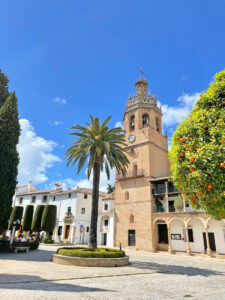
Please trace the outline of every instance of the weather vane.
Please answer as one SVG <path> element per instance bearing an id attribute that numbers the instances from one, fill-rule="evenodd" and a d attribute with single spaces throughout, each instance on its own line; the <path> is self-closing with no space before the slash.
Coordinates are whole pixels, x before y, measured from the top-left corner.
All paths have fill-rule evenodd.
<path id="1" fill-rule="evenodd" d="M 139 69 L 140 75 L 141 73 L 141 79 L 143 79 L 143 75 L 144 73 L 142 65 Z"/>

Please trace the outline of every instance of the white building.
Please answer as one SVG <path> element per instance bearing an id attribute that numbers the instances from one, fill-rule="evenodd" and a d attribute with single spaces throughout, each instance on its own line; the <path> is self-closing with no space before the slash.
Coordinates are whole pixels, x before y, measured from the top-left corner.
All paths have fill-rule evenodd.
<path id="1" fill-rule="evenodd" d="M 64 191 L 59 184 L 55 184 L 55 189 L 47 190 L 41 190 L 37 188 L 30 181 L 27 186 L 17 187 L 15 198 L 14 196 L 13 206 L 23 206 L 24 208 L 23 215 L 27 205 L 33 205 L 35 210 L 38 204 L 39 205 L 53 204 L 57 206 L 57 216 L 55 229 L 52 234 L 53 238 L 56 242 L 72 243 L 77 244 L 87 244 L 89 237 L 91 214 L 92 190 L 83 188 L 73 189 Z M 99 191 L 99 198 L 100 204 L 103 197 L 104 197 L 108 194 Z"/>

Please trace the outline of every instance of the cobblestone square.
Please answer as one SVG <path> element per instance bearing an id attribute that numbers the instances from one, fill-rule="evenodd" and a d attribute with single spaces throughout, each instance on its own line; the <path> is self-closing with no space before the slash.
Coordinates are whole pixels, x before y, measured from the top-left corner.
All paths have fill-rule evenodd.
<path id="1" fill-rule="evenodd" d="M 212 258 L 200 257 L 190 257 L 183 255 L 173 255 L 154 253 L 130 251 L 126 251 L 130 258 L 130 265 L 116 268 L 92 268 L 58 265 L 51 262 L 52 254 L 56 252 L 57 247 L 53 246 L 40 246 L 40 250 L 26 254 L 21 253 L 17 254 L 0 254 L 0 291 L 1 299 L 26 299 L 30 298 L 35 299 L 184 299 L 188 298 L 193 299 L 225 299 L 225 260 Z"/>

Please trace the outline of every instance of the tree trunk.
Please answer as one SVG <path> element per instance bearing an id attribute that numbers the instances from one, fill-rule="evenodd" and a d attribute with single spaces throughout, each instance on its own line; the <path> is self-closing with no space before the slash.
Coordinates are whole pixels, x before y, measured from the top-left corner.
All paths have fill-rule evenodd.
<path id="1" fill-rule="evenodd" d="M 93 249 L 94 251 L 97 247 L 97 228 L 98 214 L 98 210 L 99 192 L 100 172 L 100 164 L 99 162 L 95 162 L 93 169 L 93 183 L 92 202 L 92 206 L 91 221 L 90 232 L 89 243 L 89 247 Z"/>

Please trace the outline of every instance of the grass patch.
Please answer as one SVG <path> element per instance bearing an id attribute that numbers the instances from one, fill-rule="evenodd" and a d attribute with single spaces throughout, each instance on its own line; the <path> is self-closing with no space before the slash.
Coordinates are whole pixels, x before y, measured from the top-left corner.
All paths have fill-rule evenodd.
<path id="1" fill-rule="evenodd" d="M 57 254 L 67 256 L 74 257 L 78 257 L 97 258 L 116 258 L 123 257 L 125 256 L 125 252 L 121 250 L 106 248 L 97 248 L 94 252 L 91 248 L 85 247 L 62 247 L 64 248 L 60 248 L 57 250 Z"/>

